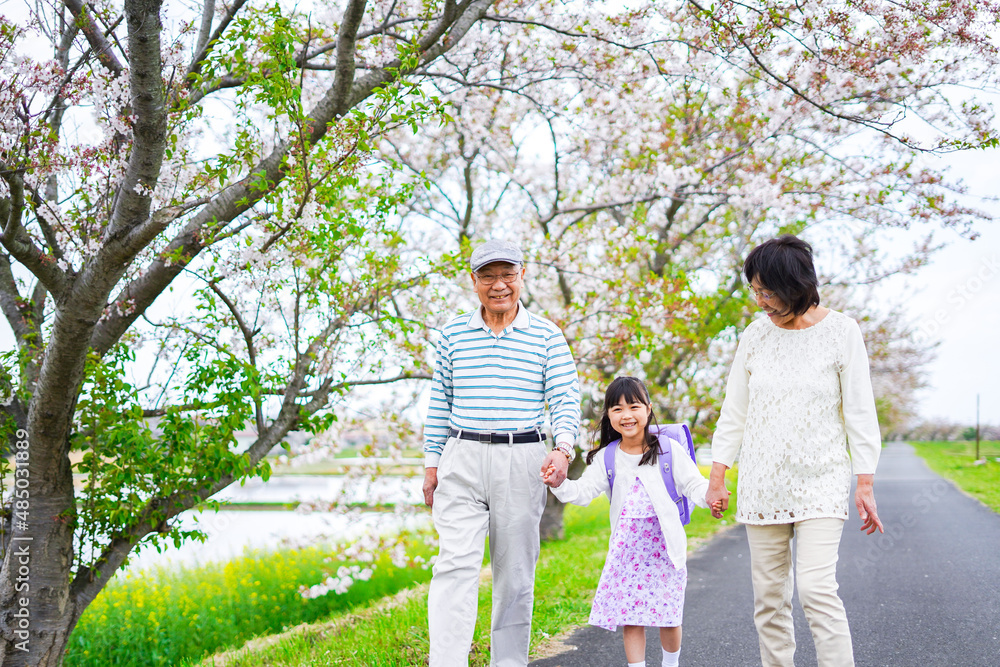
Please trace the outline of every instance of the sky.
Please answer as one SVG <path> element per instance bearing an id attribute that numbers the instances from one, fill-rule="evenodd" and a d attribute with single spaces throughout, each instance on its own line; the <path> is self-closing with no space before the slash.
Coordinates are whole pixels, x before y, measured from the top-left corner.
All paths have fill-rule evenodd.
<path id="1" fill-rule="evenodd" d="M 981 235 L 974 242 L 964 239 L 954 232 L 939 231 L 938 239 L 949 243 L 915 277 L 886 286 L 888 291 L 904 298 L 919 336 L 929 340 L 940 340 L 936 358 L 928 369 L 928 387 L 920 392 L 919 414 L 925 418 L 943 419 L 974 426 L 976 417 L 976 394 L 980 395 L 980 419 L 983 424 L 1000 425 L 1000 259 L 1000 203 L 983 199 L 1000 195 L 1000 150 L 991 150 L 952 154 L 939 158 L 950 166 L 953 175 L 961 178 L 969 188 L 969 203 L 991 213 L 998 221 L 974 227 Z"/>

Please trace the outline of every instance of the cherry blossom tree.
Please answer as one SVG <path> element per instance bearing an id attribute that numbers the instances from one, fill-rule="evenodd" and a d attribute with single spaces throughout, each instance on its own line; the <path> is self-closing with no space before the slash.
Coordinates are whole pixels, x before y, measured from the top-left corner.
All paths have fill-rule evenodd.
<path id="1" fill-rule="evenodd" d="M 469 240 L 500 234 L 521 239 L 532 257 L 528 304 L 564 327 L 592 390 L 622 370 L 649 376 L 667 417 L 708 423 L 722 370 L 714 352 L 732 344 L 732 327 L 748 316 L 736 270 L 747 245 L 778 230 L 800 231 L 818 242 L 857 247 L 873 230 L 920 221 L 965 227 L 978 217 L 954 200 L 955 185 L 920 163 L 921 152 L 996 145 L 988 111 L 970 94 L 958 99 L 949 90 L 995 84 L 996 51 L 990 40 L 993 2 L 633 2 L 611 10 L 601 3 L 540 0 L 347 1 L 306 10 L 275 3 L 205 0 L 197 13 L 157 0 L 41 3 L 28 20 L 0 23 L 0 305 L 17 344 L 3 365 L 4 426 L 15 468 L 5 470 L 3 564 L 0 573 L 0 663 L 54 666 L 81 614 L 137 545 L 190 537 L 172 520 L 235 481 L 270 471 L 265 457 L 293 428 L 320 432 L 331 423 L 330 403 L 359 385 L 425 376 L 432 328 L 468 297 L 455 284 Z M 250 423 L 257 434 L 250 446 L 238 446 L 233 433 Z M 880 259 L 850 267 L 860 280 Z M 32 55 L 46 42 L 52 56 Z"/>
<path id="2" fill-rule="evenodd" d="M 750 246 L 779 232 L 796 232 L 813 242 L 829 269 L 823 279 L 830 292 L 920 268 L 934 246 L 925 240 L 903 253 L 879 249 L 894 228 L 947 226 L 971 235 L 984 215 L 959 204 L 962 187 L 923 163 L 924 153 L 996 145 L 987 108 L 970 97 L 957 106 L 947 94 L 971 86 L 995 88 L 989 16 L 970 5 L 897 3 L 790 4 L 644 3 L 617 15 L 581 16 L 536 5 L 527 19 L 487 18 L 498 25 L 492 39 L 472 40 L 425 71 L 456 121 L 415 137 L 389 135 L 390 155 L 414 174 L 430 175 L 431 186 L 412 199 L 405 217 L 460 246 L 495 234 L 519 239 L 531 254 L 525 303 L 558 323 L 568 335 L 586 384 L 584 411 L 591 418 L 601 402 L 600 390 L 615 374 L 630 373 L 647 377 L 662 419 L 688 421 L 705 437 L 714 423 L 735 335 L 752 314 L 738 270 Z M 871 323 L 879 368 L 906 367 L 912 376 L 880 397 L 884 416 L 898 412 L 919 385 L 919 365 L 905 363 L 928 357 L 899 340 L 907 337 L 905 322 L 878 314 L 868 301 L 843 302 L 850 313 Z M 557 503 L 544 524 L 543 531 L 560 534 Z M 459 270 L 455 299 L 459 299 L 467 276 Z"/>
<path id="3" fill-rule="evenodd" d="M 236 480 L 269 473 L 264 457 L 292 428 L 318 430 L 329 424 L 329 400 L 354 385 L 423 373 L 406 360 L 410 324 L 398 316 L 391 297 L 434 272 L 433 262 L 399 264 L 400 233 L 390 214 L 414 184 L 395 181 L 390 166 L 371 157 L 379 136 L 398 126 L 416 127 L 439 113 L 439 103 L 422 94 L 412 73 L 452 50 L 490 7 L 486 1 L 422 3 L 352 1 L 307 15 L 273 4 L 205 2 L 199 17 L 155 0 L 84 4 L 73 0 L 45 6 L 19 24 L 3 19 L 2 77 L 0 305 L 16 339 L 16 350 L 4 356 L 5 428 L 16 470 L 5 470 L 3 566 L 0 572 L 0 664 L 56 665 L 80 615 L 140 541 L 188 538 L 172 519 Z M 257 433 L 250 446 L 239 447 L 233 433 L 250 423 Z M 42 39 L 52 44 L 53 58 L 33 56 Z M 73 472 L 85 473 L 84 487 L 74 489 Z M 148 380 L 131 383 L 138 368 Z"/>

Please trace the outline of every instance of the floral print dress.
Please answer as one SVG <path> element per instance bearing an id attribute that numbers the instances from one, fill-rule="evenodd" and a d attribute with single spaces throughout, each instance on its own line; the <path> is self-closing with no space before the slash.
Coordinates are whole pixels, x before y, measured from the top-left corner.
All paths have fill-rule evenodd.
<path id="1" fill-rule="evenodd" d="M 589 623 L 613 631 L 620 625 L 655 627 L 674 627 L 682 624 L 684 598 L 687 579 L 686 567 L 676 568 L 668 556 L 662 531 L 651 501 L 640 479 L 636 477 L 624 501 L 623 508 L 609 550 L 593 603 Z"/>

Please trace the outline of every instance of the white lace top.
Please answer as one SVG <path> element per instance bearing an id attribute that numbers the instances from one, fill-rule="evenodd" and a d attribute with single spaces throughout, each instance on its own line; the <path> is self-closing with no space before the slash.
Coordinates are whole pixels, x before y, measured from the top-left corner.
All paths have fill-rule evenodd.
<path id="1" fill-rule="evenodd" d="M 868 359 L 860 329 L 854 320 L 832 309 L 820 322 L 801 330 L 781 329 L 766 318 L 753 321 L 742 334 L 728 381 L 725 398 L 712 444 L 713 460 L 731 467 L 739 454 L 739 470 L 736 521 L 751 524 L 776 524 L 823 517 L 847 518 L 852 466 L 854 474 L 874 474 L 880 453 L 881 441 L 870 378 Z"/>

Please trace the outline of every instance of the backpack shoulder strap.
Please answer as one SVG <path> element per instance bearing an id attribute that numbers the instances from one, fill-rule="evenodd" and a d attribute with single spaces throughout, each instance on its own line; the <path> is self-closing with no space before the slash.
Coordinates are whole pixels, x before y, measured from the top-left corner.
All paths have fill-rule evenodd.
<path id="1" fill-rule="evenodd" d="M 609 499 L 613 492 L 615 475 L 615 454 L 618 448 L 620 440 L 615 440 L 608 444 L 604 451 L 604 460 L 609 486 Z"/>
<path id="2" fill-rule="evenodd" d="M 672 500 L 676 503 L 679 499 L 680 495 L 677 491 L 672 472 L 672 449 L 669 442 L 669 438 L 677 439 L 676 435 L 677 425 L 660 425 L 657 434 L 659 444 L 658 459 L 657 463 L 666 488 Z"/>
<path id="3" fill-rule="evenodd" d="M 672 472 L 672 451 L 668 438 L 672 439 L 685 446 L 691 459 L 695 460 L 693 441 L 689 428 L 686 424 L 668 424 L 658 426 L 657 434 L 659 441 L 659 452 L 658 465 L 666 488 L 673 502 L 677 505 L 682 525 L 686 525 L 690 522 L 691 502 L 677 491 Z"/>

